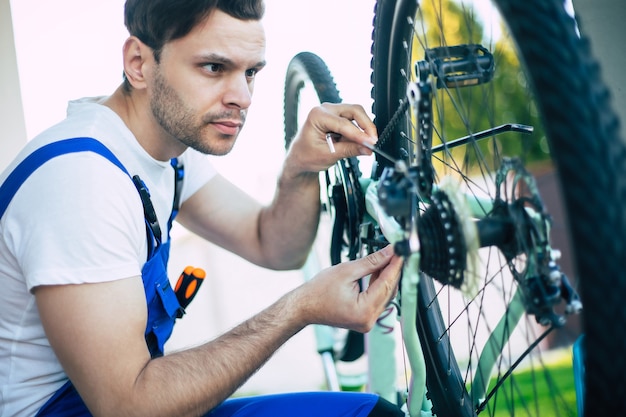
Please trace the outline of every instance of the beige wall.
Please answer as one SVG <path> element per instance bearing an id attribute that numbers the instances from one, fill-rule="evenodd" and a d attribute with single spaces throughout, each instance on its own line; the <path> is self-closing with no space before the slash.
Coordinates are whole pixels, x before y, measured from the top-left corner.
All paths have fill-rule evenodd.
<path id="1" fill-rule="evenodd" d="M 6 166 L 21 147 L 26 141 L 26 131 L 22 105 L 14 40 L 10 6 L 9 0 L 0 0 L 0 170 Z"/>

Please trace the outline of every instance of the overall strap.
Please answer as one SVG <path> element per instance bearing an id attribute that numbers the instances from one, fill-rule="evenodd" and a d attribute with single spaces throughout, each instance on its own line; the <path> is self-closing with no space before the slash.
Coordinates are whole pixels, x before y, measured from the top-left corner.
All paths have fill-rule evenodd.
<path id="1" fill-rule="evenodd" d="M 184 168 L 183 163 L 179 162 L 177 158 L 172 158 L 170 162 L 175 172 L 175 185 L 174 194 L 173 205 L 170 217 L 168 221 L 168 231 L 171 230 L 173 221 L 178 213 L 180 206 L 180 201 L 184 176 Z"/>
<path id="2" fill-rule="evenodd" d="M 36 150 L 24 159 L 10 174 L 0 187 L 0 218 L 3 216 L 14 195 L 19 189 L 23 183 L 33 172 L 50 159 L 64 154 L 88 151 L 98 153 L 110 161 L 130 177 L 130 175 L 126 169 L 113 153 L 100 142 L 92 138 L 72 138 L 48 144 Z"/>
<path id="3" fill-rule="evenodd" d="M 148 260 L 152 257 L 161 243 L 161 229 L 154 208 L 150 199 L 150 194 L 144 182 L 136 175 L 132 177 L 121 162 L 106 146 L 96 139 L 87 137 L 80 137 L 76 138 L 66 139 L 45 145 L 31 153 L 14 169 L 0 187 L 0 218 L 2 217 L 15 194 L 30 175 L 42 165 L 53 158 L 61 155 L 88 151 L 99 154 L 111 162 L 131 178 L 140 196 L 144 211 L 148 241 Z M 168 237 L 174 218 L 178 212 L 184 172 L 183 165 L 175 157 L 170 161 L 175 172 L 175 192 L 172 210 L 168 223 Z"/>

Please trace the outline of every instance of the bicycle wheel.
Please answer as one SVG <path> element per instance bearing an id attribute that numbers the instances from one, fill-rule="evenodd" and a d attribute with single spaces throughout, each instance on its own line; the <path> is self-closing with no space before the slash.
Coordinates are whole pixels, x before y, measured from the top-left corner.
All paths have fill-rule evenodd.
<path id="1" fill-rule="evenodd" d="M 437 416 L 506 415 L 577 415 L 570 346 L 580 332 L 586 333 L 585 415 L 625 415 L 626 403 L 618 394 L 626 392 L 626 366 L 622 354 L 626 349 L 626 336 L 608 323 L 625 321 L 626 310 L 620 307 L 626 284 L 624 268 L 624 145 L 618 136 L 616 120 L 587 42 L 578 36 L 575 23 L 558 0 L 497 0 L 498 9 L 476 2 L 440 0 L 378 0 L 375 12 L 372 71 L 375 122 L 380 133 L 379 147 L 394 158 L 421 165 L 417 172 L 423 211 L 420 221 L 421 256 L 417 327 L 426 357 L 428 395 Z M 561 271 L 573 278 L 585 304 L 581 322 L 567 313 L 577 308 L 575 296 Z M 472 249 L 472 238 L 462 228 L 476 226 L 479 250 Z M 373 175 L 378 179 L 392 163 L 377 157 L 379 166 Z M 556 247 L 562 250 L 560 269 L 553 263 Z M 466 279 L 475 276 L 473 292 Z M 467 268 L 473 261 L 479 265 L 470 272 Z"/>
<path id="2" fill-rule="evenodd" d="M 361 201 L 363 197 L 358 179 L 358 159 L 350 158 L 338 162 L 334 168 L 320 173 L 320 182 L 322 209 L 316 242 L 311 255 L 317 258 L 318 270 L 348 259 L 355 259 L 358 246 L 358 225 L 363 215 Z M 287 69 L 284 94 L 284 108 L 285 148 L 289 147 L 311 108 L 321 103 L 340 103 L 341 99 L 332 75 L 324 61 L 318 56 L 310 52 L 301 52 L 292 58 Z M 333 350 L 333 357 L 338 360 L 347 362 L 356 360 L 364 354 L 363 334 L 356 332 L 344 332 L 337 329 L 337 343 Z M 330 253 L 317 253 L 327 249 L 330 240 Z M 325 233 L 330 230 L 330 237 Z"/>

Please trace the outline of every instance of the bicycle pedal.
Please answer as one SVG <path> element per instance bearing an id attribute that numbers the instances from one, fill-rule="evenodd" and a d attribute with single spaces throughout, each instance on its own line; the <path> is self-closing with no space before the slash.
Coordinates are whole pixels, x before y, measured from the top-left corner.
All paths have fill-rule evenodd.
<path id="1" fill-rule="evenodd" d="M 493 77 L 495 67 L 493 55 L 487 49 L 480 45 L 474 44 L 467 44 L 448 47 L 440 47 L 427 49 L 425 55 L 425 60 L 417 63 L 417 70 L 422 78 L 424 73 L 433 75 L 437 80 L 436 84 L 437 88 L 454 88 L 479 85 L 490 81 Z"/>

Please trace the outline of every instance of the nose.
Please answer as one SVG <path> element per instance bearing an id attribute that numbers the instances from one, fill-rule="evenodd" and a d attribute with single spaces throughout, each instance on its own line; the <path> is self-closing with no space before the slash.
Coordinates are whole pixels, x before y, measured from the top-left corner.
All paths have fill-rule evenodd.
<path id="1" fill-rule="evenodd" d="M 245 110 L 251 105 L 253 86 L 251 81 L 246 77 L 240 74 L 231 76 L 228 83 L 227 83 L 223 98 L 225 106 L 234 107 Z"/>

